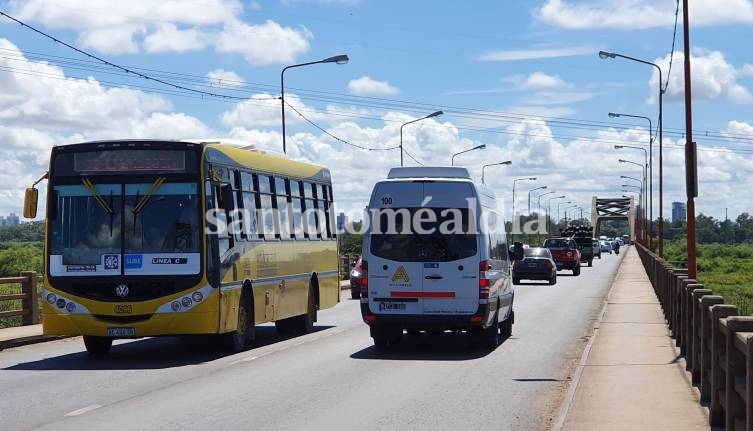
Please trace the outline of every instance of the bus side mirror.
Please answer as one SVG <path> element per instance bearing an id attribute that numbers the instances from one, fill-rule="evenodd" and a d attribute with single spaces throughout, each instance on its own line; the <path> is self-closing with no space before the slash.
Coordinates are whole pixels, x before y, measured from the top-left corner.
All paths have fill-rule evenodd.
<path id="1" fill-rule="evenodd" d="M 25 190 L 24 206 L 24 210 L 23 214 L 25 218 L 30 219 L 35 218 L 37 214 L 38 196 L 38 190 L 32 187 Z"/>

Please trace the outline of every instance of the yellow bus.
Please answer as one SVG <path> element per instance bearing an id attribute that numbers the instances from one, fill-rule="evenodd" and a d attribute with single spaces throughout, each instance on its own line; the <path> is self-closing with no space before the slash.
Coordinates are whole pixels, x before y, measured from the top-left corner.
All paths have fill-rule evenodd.
<path id="1" fill-rule="evenodd" d="M 36 217 L 37 190 L 33 187 L 43 179 L 48 179 L 47 197 L 43 321 L 44 335 L 82 335 L 87 350 L 94 354 L 108 353 L 114 339 L 172 335 L 217 334 L 235 351 L 245 350 L 254 338 L 255 325 L 273 321 L 280 332 L 311 332 L 319 310 L 332 307 L 339 302 L 338 260 L 331 179 L 328 169 L 233 143 L 138 140 L 118 140 L 56 146 L 52 149 L 49 170 L 26 193 L 24 216 Z"/>

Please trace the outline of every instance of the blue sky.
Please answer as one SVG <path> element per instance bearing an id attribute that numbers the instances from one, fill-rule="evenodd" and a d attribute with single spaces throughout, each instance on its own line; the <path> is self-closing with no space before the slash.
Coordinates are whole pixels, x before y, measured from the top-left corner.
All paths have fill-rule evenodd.
<path id="1" fill-rule="evenodd" d="M 22 190 L 45 170 L 50 146 L 93 139 L 226 137 L 251 141 L 263 148 L 281 149 L 279 92 L 280 72 L 284 66 L 346 53 L 350 58 L 348 65 L 320 64 L 287 70 L 285 75 L 286 101 L 317 125 L 352 146 L 336 140 L 300 118 L 292 109 L 286 110 L 288 155 L 330 166 L 334 175 L 336 199 L 341 210 L 363 208 L 373 183 L 399 162 L 399 150 L 369 151 L 355 147 L 386 148 L 398 145 L 400 125 L 440 109 L 445 115 L 404 127 L 405 165 L 421 164 L 448 164 L 452 154 L 483 143 L 488 148 L 458 156 L 455 161 L 480 177 L 483 164 L 512 160 L 512 165 L 486 168 L 486 183 L 497 189 L 509 208 L 513 178 L 536 176 L 537 182 L 518 183 L 519 200 L 529 188 L 543 186 L 590 210 L 591 196 L 622 196 L 620 175 L 641 177 L 640 167 L 617 163 L 619 158 L 642 161 L 641 150 L 614 150 L 615 143 L 647 148 L 649 139 L 646 120 L 607 118 L 609 111 L 650 117 L 658 125 L 658 76 L 653 67 L 622 59 L 599 60 L 598 50 L 613 51 L 659 64 L 669 85 L 664 96 L 664 215 L 669 218 L 672 201 L 684 201 L 682 35 L 680 19 L 671 74 L 669 70 L 676 2 L 672 0 L 591 0 L 477 1 L 473 2 L 292 0 L 256 2 L 228 0 L 162 1 L 29 0 L 0 2 L 0 10 L 89 53 L 181 86 L 235 97 L 231 100 L 200 96 L 118 72 L 0 16 L 0 153 L 0 214 L 21 211 Z M 727 207 L 731 217 L 750 210 L 747 174 L 753 136 L 752 102 L 753 63 L 747 43 L 753 23 L 753 3 L 749 0 L 697 0 L 690 5 L 695 137 L 700 146 L 698 212 L 722 218 Z M 658 147 L 654 145 L 654 213 L 658 216 Z"/>

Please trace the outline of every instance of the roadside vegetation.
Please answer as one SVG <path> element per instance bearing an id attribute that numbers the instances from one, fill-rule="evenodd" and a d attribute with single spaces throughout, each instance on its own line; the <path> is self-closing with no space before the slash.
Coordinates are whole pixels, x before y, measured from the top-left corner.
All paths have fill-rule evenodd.
<path id="1" fill-rule="evenodd" d="M 753 315 L 753 244 L 713 244 L 698 244 L 696 248 L 698 278 L 705 288 L 711 289 L 715 294 L 723 296 L 726 303 L 737 305 L 739 310 L 740 314 Z M 664 254 L 667 261 L 682 267 L 687 255 L 686 239 L 684 237 L 665 243 Z"/>
<path id="2" fill-rule="evenodd" d="M 41 274 L 43 265 L 43 246 L 44 226 L 40 221 L 16 226 L 6 226 L 0 227 L 0 277 L 18 277 L 22 271 L 35 271 Z M 14 294 L 21 293 L 21 284 L 0 284 L 0 295 Z M 21 309 L 21 300 L 12 300 L 10 301 L 0 301 L 0 312 Z M 0 328 L 15 326 L 19 326 L 21 322 L 21 317 L 0 318 Z"/>

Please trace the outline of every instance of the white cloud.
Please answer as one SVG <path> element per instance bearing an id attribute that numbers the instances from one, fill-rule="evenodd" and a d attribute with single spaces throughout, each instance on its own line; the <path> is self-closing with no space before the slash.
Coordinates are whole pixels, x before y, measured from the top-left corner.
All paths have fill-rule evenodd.
<path id="1" fill-rule="evenodd" d="M 737 79 L 747 73 L 745 68 L 738 70 L 732 65 L 727 62 L 723 54 L 717 51 L 707 51 L 698 49 L 694 51 L 691 61 L 692 96 L 694 100 L 726 99 L 735 102 L 750 102 L 752 99 L 750 91 L 744 86 L 738 83 Z M 684 96 L 684 75 L 681 70 L 671 75 L 669 79 L 669 86 L 664 96 L 667 100 L 682 100 Z M 660 66 L 665 73 L 662 79 L 666 79 L 666 73 L 669 64 L 670 54 L 664 58 L 655 60 L 656 64 Z M 684 53 L 675 51 L 673 61 L 675 65 L 682 65 L 684 61 Z M 658 89 L 658 72 L 654 72 L 649 84 L 652 89 Z M 655 101 L 655 96 L 652 96 L 651 101 Z"/>
<path id="2" fill-rule="evenodd" d="M 750 136 L 753 136 L 753 125 L 745 122 L 736 121 L 732 121 L 728 122 L 727 126 L 721 133 L 725 136 L 732 141 L 748 144 L 750 143 Z M 744 139 L 739 139 L 741 136 L 746 138 Z"/>
<path id="3" fill-rule="evenodd" d="M 658 27 L 668 27 L 673 25 L 676 2 L 671 0 L 637 0 L 618 2 L 607 0 L 591 0 L 577 3 L 565 0 L 547 0 L 545 4 L 533 11 L 534 17 L 544 24 L 569 29 L 642 29 Z M 695 26 L 707 26 L 743 23 L 753 23 L 753 3 L 749 0 L 696 0 L 690 9 L 690 22 Z"/>
<path id="4" fill-rule="evenodd" d="M 295 60 L 296 56 L 308 51 L 310 45 L 308 41 L 314 37 L 307 29 L 296 30 L 281 26 L 275 22 L 268 20 L 262 25 L 251 25 L 238 21 L 227 23 L 222 33 L 217 36 L 216 49 L 220 52 L 227 52 L 240 53 L 249 63 L 261 65 L 291 62 Z"/>
<path id="5" fill-rule="evenodd" d="M 208 45 L 209 41 L 208 35 L 196 27 L 183 30 L 178 29 L 174 24 L 168 23 L 159 26 L 159 28 L 144 38 L 144 44 L 146 52 L 152 53 L 169 52 L 183 52 L 203 49 Z"/>
<path id="6" fill-rule="evenodd" d="M 180 0 L 167 0 L 156 2 L 149 0 L 133 0 L 126 2 L 105 2 L 93 0 L 14 0 L 9 3 L 12 14 L 25 21 L 40 22 L 47 28 L 72 30 L 78 33 L 78 43 L 81 47 L 109 54 L 127 54 L 145 51 L 150 53 L 195 51 L 211 46 L 219 52 L 238 53 L 251 63 L 260 65 L 290 62 L 309 49 L 312 34 L 305 28 L 298 30 L 286 27 L 269 20 L 261 24 L 251 24 L 238 20 L 244 9 L 239 0 L 208 0 L 190 3 L 190 7 Z M 252 2 L 251 9 L 257 8 Z"/>
<path id="7" fill-rule="evenodd" d="M 20 212 L 23 190 L 46 169 L 51 145 L 99 139 L 150 138 L 187 138 L 217 134 L 199 120 L 183 113 L 172 113 L 172 104 L 162 97 L 124 88 L 105 88 L 96 79 L 74 79 L 66 76 L 60 68 L 44 63 L 29 63 L 13 43 L 0 38 L 0 49 L 7 54 L 0 61 L 0 66 L 10 70 L 0 74 L 0 86 L 3 90 L 0 96 L 0 173 L 0 213 Z"/>
<path id="8" fill-rule="evenodd" d="M 521 88 L 528 89 L 550 89 L 565 88 L 571 85 L 564 81 L 557 75 L 549 75 L 542 72 L 534 72 L 525 79 L 525 81 L 521 83 Z"/>
<path id="9" fill-rule="evenodd" d="M 241 87 L 245 85 L 245 80 L 233 71 L 227 71 L 221 68 L 213 70 L 207 73 L 208 82 L 210 86 L 227 87 Z"/>
<path id="10" fill-rule="evenodd" d="M 592 55 L 595 51 L 593 47 L 581 46 L 579 47 L 553 48 L 545 49 L 513 50 L 504 50 L 492 51 L 480 54 L 476 58 L 480 61 L 513 61 L 565 57 L 583 55 Z"/>
<path id="11" fill-rule="evenodd" d="M 350 94 L 361 96 L 386 95 L 395 95 L 399 93 L 399 90 L 395 87 L 391 85 L 386 81 L 378 81 L 373 79 L 368 76 L 362 76 L 362 77 L 352 80 L 348 84 L 348 89 Z"/>
<path id="12" fill-rule="evenodd" d="M 281 104 L 276 95 L 265 94 L 253 94 L 250 99 L 236 104 L 232 109 L 221 114 L 222 123 L 227 127 L 271 127 L 279 128 L 281 124 Z M 285 94 L 285 101 L 297 109 L 304 108 L 298 97 L 293 94 Z M 290 109 L 286 107 L 286 124 L 293 124 L 297 122 L 299 117 Z"/>

